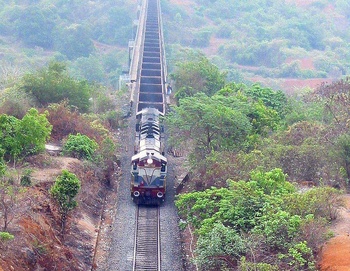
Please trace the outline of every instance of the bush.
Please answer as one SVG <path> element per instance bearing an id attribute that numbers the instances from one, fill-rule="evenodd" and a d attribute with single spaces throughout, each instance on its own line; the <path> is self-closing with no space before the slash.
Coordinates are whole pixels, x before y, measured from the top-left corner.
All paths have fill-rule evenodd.
<path id="1" fill-rule="evenodd" d="M 7 232 L 0 232 L 0 242 L 2 242 L 9 241 L 14 239 L 14 236 L 11 234 Z"/>
<path id="2" fill-rule="evenodd" d="M 85 135 L 81 135 L 79 132 L 77 135 L 69 135 L 68 139 L 63 147 L 63 153 L 66 154 L 70 155 L 76 158 L 83 159 L 92 160 L 93 155 L 96 150 L 97 150 L 98 146 L 96 142 Z"/>
<path id="3" fill-rule="evenodd" d="M 101 132 L 91 126 L 91 120 L 83 115 L 81 115 L 78 111 L 73 109 L 68 104 L 66 100 L 58 104 L 51 104 L 48 108 L 49 115 L 48 118 L 53 127 L 51 137 L 53 139 L 59 141 L 66 137 L 70 134 L 75 134 L 79 133 L 84 134 L 98 142 L 103 140 Z"/>
<path id="4" fill-rule="evenodd" d="M 311 249 L 310 249 L 305 241 L 294 244 L 290 247 L 288 251 L 288 254 L 281 254 L 280 253 L 279 258 L 284 261 L 287 261 L 288 265 L 294 268 L 291 270 L 316 270 L 315 263 L 316 263 Z"/>
<path id="5" fill-rule="evenodd" d="M 221 257 L 226 254 L 226 260 L 229 265 L 232 265 L 240 259 L 242 255 L 246 254 L 247 249 L 246 244 L 242 237 L 233 229 L 229 227 L 225 227 L 221 222 L 215 224 L 212 230 L 208 234 L 199 237 L 197 244 L 196 252 L 197 256 L 196 261 L 199 266 L 201 270 L 212 270 L 212 268 L 217 268 L 214 270 L 223 270 L 223 267 L 227 264 L 223 264 Z"/>
<path id="6" fill-rule="evenodd" d="M 30 169 L 26 169 L 23 174 L 20 179 L 20 182 L 21 186 L 31 186 L 31 176 L 32 170 Z"/>
<path id="7" fill-rule="evenodd" d="M 77 176 L 67 170 L 63 170 L 61 174 L 57 177 L 55 182 L 53 186 L 51 187 L 50 192 L 52 196 L 56 201 L 59 207 L 59 211 L 61 215 L 61 233 L 64 234 L 65 228 L 68 212 L 74 209 L 78 204 L 75 198 L 79 191 L 81 187 L 81 183 Z"/>
<path id="8" fill-rule="evenodd" d="M 240 263 L 240 269 L 238 270 L 245 271 L 249 271 L 253 270 L 258 271 L 278 271 L 280 270 L 277 265 L 273 265 L 266 263 L 258 263 L 248 262 L 245 257 L 242 257 Z"/>
<path id="9" fill-rule="evenodd" d="M 56 62 L 51 62 L 48 67 L 42 69 L 34 73 L 25 75 L 22 80 L 21 87 L 22 90 L 33 95 L 40 105 L 44 107 L 51 103 L 59 103 L 67 99 L 69 104 L 76 107 L 82 112 L 88 112 L 90 105 L 90 93 L 92 90 L 91 86 L 85 81 L 79 81 L 69 76 L 66 70 L 66 66 L 64 63 Z"/>
<path id="10" fill-rule="evenodd" d="M 12 116 L 4 115 L 5 114 L 0 115 L 0 146 L 3 151 L 3 157 L 14 161 L 18 158 L 22 158 L 28 155 L 37 153 L 44 150 L 46 141 L 50 135 L 52 127 L 46 117 L 46 111 L 44 114 L 40 114 L 36 109 L 32 108 L 27 113 L 22 120 L 20 120 Z"/>
<path id="11" fill-rule="evenodd" d="M 20 90 L 21 89 L 12 88 L 8 88 L 10 89 L 6 89 L 1 95 L 1 99 L 2 101 L 0 104 L 0 114 L 5 114 L 13 116 L 19 119 L 22 119 L 25 115 L 29 109 L 35 105 L 31 95 Z"/>

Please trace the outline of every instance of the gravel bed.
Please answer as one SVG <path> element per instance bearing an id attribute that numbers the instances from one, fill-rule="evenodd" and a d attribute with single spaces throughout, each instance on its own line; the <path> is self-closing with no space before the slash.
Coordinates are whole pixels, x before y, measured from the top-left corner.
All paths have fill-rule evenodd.
<path id="1" fill-rule="evenodd" d="M 168 161 L 167 192 L 166 199 L 163 205 L 160 210 L 161 214 L 161 220 L 160 225 L 161 229 L 161 271 L 180 271 L 184 270 L 183 267 L 182 260 L 181 241 L 180 234 L 178 225 L 179 219 L 177 214 L 177 210 L 174 204 L 175 192 L 175 186 L 174 179 L 175 181 L 174 166 L 170 163 L 175 160 L 168 156 Z"/>
<path id="2" fill-rule="evenodd" d="M 134 131 L 135 123 L 134 116 L 131 116 L 129 123 L 128 128 L 122 130 L 122 145 L 121 149 L 125 153 L 119 153 L 121 161 L 121 173 L 117 190 L 117 197 L 115 207 L 116 208 L 112 226 L 111 224 L 109 254 L 107 258 L 107 271 L 127 271 L 132 270 L 133 254 L 135 227 L 135 220 L 136 206 L 132 201 L 130 195 L 130 159 L 133 153 Z"/>

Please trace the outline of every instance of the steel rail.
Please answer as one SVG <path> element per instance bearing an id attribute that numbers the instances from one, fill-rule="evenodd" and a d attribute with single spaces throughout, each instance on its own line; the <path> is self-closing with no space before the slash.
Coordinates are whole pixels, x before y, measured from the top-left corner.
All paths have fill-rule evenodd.
<path id="1" fill-rule="evenodd" d="M 134 248 L 133 271 L 161 271 L 161 262 L 160 239 L 160 211 L 159 207 L 139 206 L 138 205 L 136 213 L 136 224 Z"/>

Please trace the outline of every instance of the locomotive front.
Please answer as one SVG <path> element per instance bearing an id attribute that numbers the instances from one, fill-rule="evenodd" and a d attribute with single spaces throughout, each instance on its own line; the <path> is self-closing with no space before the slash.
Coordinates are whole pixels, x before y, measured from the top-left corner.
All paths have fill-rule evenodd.
<path id="1" fill-rule="evenodd" d="M 137 120 L 136 129 L 135 153 L 132 157 L 131 166 L 131 195 L 135 204 L 160 205 L 165 200 L 166 187 L 167 165 L 167 160 L 164 156 L 163 145 L 164 140 L 163 133 L 163 129 L 160 123 L 160 116 L 162 115 L 156 108 L 145 108 L 136 115 Z"/>

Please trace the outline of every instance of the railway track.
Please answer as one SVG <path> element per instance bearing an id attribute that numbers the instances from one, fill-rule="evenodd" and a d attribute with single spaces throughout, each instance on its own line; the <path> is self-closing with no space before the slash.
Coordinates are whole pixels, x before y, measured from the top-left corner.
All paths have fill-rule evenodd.
<path id="1" fill-rule="evenodd" d="M 138 206 L 136 214 L 136 224 L 135 243 L 134 250 L 133 271 L 161 271 L 160 258 L 160 216 L 159 207 L 152 207 Z"/>
<path id="2" fill-rule="evenodd" d="M 141 41 L 141 56 L 138 65 L 138 70 L 139 74 L 137 82 L 136 91 L 138 94 L 136 111 L 138 112 L 145 108 L 150 107 L 157 108 L 160 112 L 165 113 L 166 89 L 165 91 L 166 73 L 166 66 L 164 52 L 164 47 L 159 0 L 146 0 L 146 13 L 145 13 L 142 31 L 139 35 L 142 35 Z"/>
<path id="3" fill-rule="evenodd" d="M 144 0 L 145 12 L 141 16 L 137 40 L 141 41 L 140 42 L 138 55 L 135 54 L 133 58 L 137 60 L 137 64 L 131 65 L 136 67 L 137 73 L 131 70 L 130 78 L 134 78 L 134 91 L 136 95 L 136 113 L 145 108 L 149 107 L 158 109 L 161 113 L 165 114 L 166 94 L 166 89 L 165 84 L 167 75 L 165 58 L 161 16 L 159 0 Z M 133 271 L 161 271 L 160 233 L 160 211 L 159 207 L 141 206 L 137 206 L 133 261 Z"/>
<path id="4" fill-rule="evenodd" d="M 123 137 L 123 146 L 126 152 L 121 158 L 121 172 L 123 176 L 118 184 L 117 193 L 117 202 L 115 206 L 115 219 L 112 227 L 105 231 L 106 236 L 110 234 L 111 242 L 108 248 L 108 257 L 104 262 L 104 257 L 95 261 L 96 268 L 92 270 L 101 271 L 108 270 L 112 271 L 129 270 L 138 271 L 183 270 L 181 254 L 181 248 L 176 209 L 174 205 L 175 190 L 171 189 L 167 190 L 167 200 L 163 203 L 161 215 L 159 207 L 143 206 L 137 206 L 130 200 L 130 193 L 125 192 L 130 190 L 130 174 L 131 165 L 130 159 L 134 153 L 134 141 L 130 141 L 130 135 L 135 133 L 136 118 L 131 120 Z M 167 73 L 162 30 L 162 20 L 159 0 L 139 0 L 138 5 L 138 26 L 134 40 L 129 48 L 129 54 L 130 66 L 128 87 L 130 91 L 130 111 L 132 115 L 149 106 L 158 109 L 161 113 L 165 114 L 168 97 L 166 90 L 166 83 Z M 174 188 L 174 174 L 172 170 L 167 174 L 167 187 Z"/>

